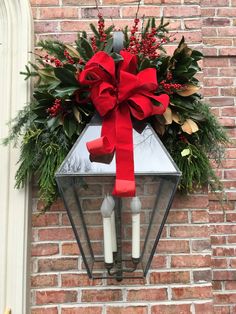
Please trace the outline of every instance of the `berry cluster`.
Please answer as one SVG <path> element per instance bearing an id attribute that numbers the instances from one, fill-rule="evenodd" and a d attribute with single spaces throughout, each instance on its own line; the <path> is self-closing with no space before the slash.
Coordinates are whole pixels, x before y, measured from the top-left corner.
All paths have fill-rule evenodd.
<path id="1" fill-rule="evenodd" d="M 50 116 L 53 117 L 57 116 L 62 110 L 63 108 L 62 109 L 61 99 L 56 99 L 54 102 L 53 106 L 51 106 L 51 107 L 47 109 L 47 114 L 48 112 Z"/>
<path id="2" fill-rule="evenodd" d="M 101 13 L 98 13 L 98 31 L 100 35 L 100 41 L 102 42 L 106 42 L 107 34 L 105 32 L 105 24 L 103 16 Z"/>
<path id="3" fill-rule="evenodd" d="M 134 19 L 134 24 L 131 30 L 131 34 L 130 38 L 129 47 L 127 49 L 130 53 L 137 54 L 139 52 L 140 48 L 141 44 L 140 46 L 139 40 L 136 35 L 136 34 L 138 30 L 138 25 L 140 20 L 137 18 Z"/>
<path id="4" fill-rule="evenodd" d="M 93 37 L 91 39 L 91 45 L 94 53 L 97 52 L 98 46 L 97 48 L 96 39 L 97 38 Z"/>
<path id="5" fill-rule="evenodd" d="M 51 57 L 50 59 L 48 54 L 44 56 L 44 60 L 45 58 L 46 63 L 54 63 L 56 67 L 62 67 L 63 65 L 63 64 L 59 59 Z"/>
<path id="6" fill-rule="evenodd" d="M 136 18 L 134 20 L 134 25 L 131 30 L 131 33 L 129 45 L 127 49 L 127 51 L 128 51 L 134 54 L 142 54 L 143 57 L 146 57 L 150 59 L 155 59 L 159 57 L 159 55 L 157 52 L 158 48 L 163 44 L 167 43 L 167 38 L 162 38 L 160 42 L 156 37 L 158 29 L 155 27 L 152 28 L 150 32 L 146 32 L 145 36 L 142 39 L 141 36 L 137 36 L 137 35 L 139 20 L 140 19 Z"/>
<path id="7" fill-rule="evenodd" d="M 165 80 L 161 81 L 160 83 L 162 87 L 165 91 L 166 93 L 171 94 L 174 92 L 174 91 L 183 89 L 185 87 L 181 84 L 168 82 Z"/>
<path id="8" fill-rule="evenodd" d="M 68 51 L 66 50 L 64 50 L 64 55 L 68 61 L 69 64 L 74 64 L 75 62 L 71 56 L 70 55 Z"/>

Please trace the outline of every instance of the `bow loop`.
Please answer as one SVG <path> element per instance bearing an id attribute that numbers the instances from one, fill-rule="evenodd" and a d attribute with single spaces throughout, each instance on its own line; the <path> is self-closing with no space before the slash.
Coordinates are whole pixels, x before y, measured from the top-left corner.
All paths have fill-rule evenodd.
<path id="1" fill-rule="evenodd" d="M 169 96 L 165 94 L 155 95 L 158 86 L 155 68 L 148 68 L 137 73 L 137 69 L 138 61 L 136 56 L 126 51 L 121 51 L 122 61 L 117 65 L 117 71 L 114 59 L 102 50 L 95 54 L 86 65 L 79 78 L 81 84 L 85 84 L 90 86 L 90 97 L 96 109 L 103 118 L 101 137 L 86 144 L 91 156 L 91 160 L 96 160 L 96 156 L 111 156 L 116 150 L 116 180 L 113 194 L 119 196 L 135 196 L 135 190 L 134 165 L 133 156 L 133 147 L 132 126 L 131 115 L 140 121 L 150 116 L 164 113 L 169 103 Z M 155 101 L 159 106 L 152 103 Z"/>

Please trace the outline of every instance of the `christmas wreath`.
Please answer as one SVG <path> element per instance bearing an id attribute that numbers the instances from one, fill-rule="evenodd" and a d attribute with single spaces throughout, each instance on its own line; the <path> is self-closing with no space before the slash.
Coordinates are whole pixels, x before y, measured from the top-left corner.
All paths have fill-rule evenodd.
<path id="1" fill-rule="evenodd" d="M 16 188 L 22 187 L 28 178 L 35 174 L 39 187 L 40 197 L 48 207 L 57 197 L 58 193 L 54 176 L 55 172 L 66 156 L 79 135 L 94 114 L 96 103 L 96 98 L 99 92 L 96 83 L 102 76 L 106 77 L 105 81 L 109 82 L 111 74 L 107 68 L 107 62 L 113 62 L 115 70 L 125 66 L 128 61 L 131 74 L 141 77 L 146 73 L 142 79 L 146 81 L 148 98 L 152 105 L 151 113 L 147 116 L 147 121 L 152 125 L 182 173 L 182 178 L 179 186 L 180 190 L 190 192 L 208 183 L 218 189 L 219 181 L 212 167 L 210 159 L 219 162 L 221 158 L 222 147 L 228 140 L 225 132 L 199 93 L 199 83 L 195 75 L 201 70 L 197 62 L 203 58 L 201 52 L 189 48 L 183 37 L 172 56 L 167 55 L 163 45 L 175 39 L 168 34 L 167 24 L 162 20 L 157 26 L 154 18 L 140 21 L 136 16 L 133 27 L 129 30 L 126 26 L 122 31 L 124 35 L 124 47 L 120 53 L 113 52 L 113 37 L 114 25 L 106 28 L 104 18 L 99 12 L 98 17 L 98 27 L 90 25 L 93 35 L 89 38 L 86 32 L 79 33 L 75 45 L 68 45 L 55 40 L 40 41 L 38 45 L 41 49 L 40 55 L 36 55 L 36 62 L 26 66 L 26 72 L 22 72 L 28 79 L 33 77 L 34 89 L 32 102 L 26 105 L 11 123 L 11 133 L 4 143 L 15 142 L 20 136 L 21 142 L 21 152 L 18 170 L 16 174 Z M 111 96 L 117 91 L 104 87 L 103 91 Z M 138 98 L 131 100 L 138 106 Z M 93 66 L 96 58 L 97 66 Z M 105 55 L 106 61 L 102 60 Z"/>

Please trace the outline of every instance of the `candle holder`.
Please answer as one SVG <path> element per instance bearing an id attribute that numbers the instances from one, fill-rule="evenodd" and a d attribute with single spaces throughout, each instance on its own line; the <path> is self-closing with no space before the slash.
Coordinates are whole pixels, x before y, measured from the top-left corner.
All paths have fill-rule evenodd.
<path id="1" fill-rule="evenodd" d="M 97 161 L 91 161 L 86 143 L 100 136 L 101 128 L 101 121 L 97 115 L 86 127 L 70 152 L 56 173 L 56 180 L 68 214 L 83 261 L 81 271 L 85 270 L 90 278 L 115 278 L 118 282 L 125 278 L 141 278 L 145 277 L 149 269 L 169 211 L 181 174 L 177 167 L 162 144 L 154 130 L 148 124 L 140 130 L 133 129 L 134 157 L 134 162 L 136 186 L 136 201 L 131 197 L 113 197 L 112 192 L 116 174 L 115 157 L 111 157 L 109 163 L 107 158 Z M 104 217 L 101 212 L 105 199 L 109 206 L 114 206 L 108 216 L 114 211 L 115 219 L 115 227 L 104 228 Z M 108 249 L 110 258 L 106 263 L 106 257 L 103 250 Z M 106 237 L 110 237 L 108 247 L 106 243 Z M 133 215 L 138 215 L 133 221 Z M 116 243 L 111 244 L 114 238 Z M 106 230 L 111 230 L 108 234 Z"/>

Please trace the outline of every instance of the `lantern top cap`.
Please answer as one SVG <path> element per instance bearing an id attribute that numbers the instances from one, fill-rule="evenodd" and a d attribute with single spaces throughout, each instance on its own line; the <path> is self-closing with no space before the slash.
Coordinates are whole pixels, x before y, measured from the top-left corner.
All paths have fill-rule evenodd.
<path id="1" fill-rule="evenodd" d="M 152 127 L 148 124 L 141 133 L 140 133 L 133 129 L 134 157 L 134 166 L 136 175 L 156 175 L 175 175 L 179 176 L 182 174 L 175 164 L 167 151 L 156 134 Z M 83 176 L 86 175 L 90 176 L 99 175 L 97 176 L 106 175 L 115 175 L 116 171 L 115 157 L 111 156 L 100 162 L 92 162 L 90 159 L 89 153 L 86 146 L 86 143 L 101 135 L 101 126 L 98 118 L 95 117 L 91 123 L 87 125 L 60 167 L 56 173 L 56 177 L 68 175 L 79 175 Z"/>

